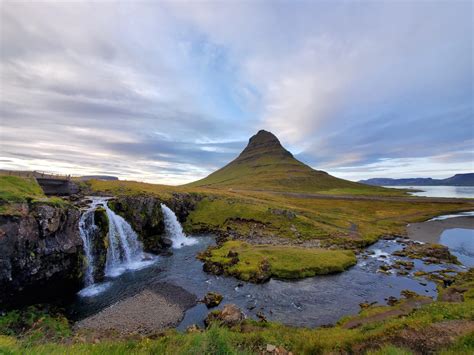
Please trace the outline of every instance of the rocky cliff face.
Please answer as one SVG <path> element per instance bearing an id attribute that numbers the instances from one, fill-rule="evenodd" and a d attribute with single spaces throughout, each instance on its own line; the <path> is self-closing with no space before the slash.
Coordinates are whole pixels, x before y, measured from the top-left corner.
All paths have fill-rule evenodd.
<path id="1" fill-rule="evenodd" d="M 0 307 L 28 303 L 37 303 L 54 298 L 59 298 L 72 294 L 81 287 L 83 262 L 82 241 L 79 234 L 78 223 L 80 216 L 80 211 L 73 207 L 55 207 L 44 204 L 34 204 L 30 205 L 26 204 L 21 205 L 20 212 L 12 215 L 0 215 Z"/>
<path id="2" fill-rule="evenodd" d="M 121 196 L 109 202 L 109 207 L 128 221 L 139 236 L 144 246 L 145 251 L 155 253 L 159 253 L 170 246 L 169 241 L 166 239 L 164 222 L 161 207 L 162 202 L 175 212 L 179 221 L 184 222 L 191 210 L 195 208 L 196 203 L 200 200 L 199 196 L 193 194 L 175 193 L 170 200 L 161 199 L 157 197 L 148 195 L 136 196 Z"/>

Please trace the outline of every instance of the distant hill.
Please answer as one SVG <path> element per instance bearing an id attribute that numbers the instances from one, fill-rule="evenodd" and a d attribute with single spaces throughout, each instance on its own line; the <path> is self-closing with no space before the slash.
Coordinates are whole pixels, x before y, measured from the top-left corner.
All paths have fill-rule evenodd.
<path id="1" fill-rule="evenodd" d="M 192 187 L 197 187 L 258 190 L 284 191 L 313 193 L 317 192 L 328 193 L 369 193 L 388 193 L 388 189 L 377 188 L 337 178 L 323 171 L 316 170 L 294 158 L 292 154 L 282 146 L 277 137 L 268 131 L 262 130 L 255 135 L 251 137 L 247 146 L 235 160 L 201 180 L 185 185 Z"/>
<path id="2" fill-rule="evenodd" d="M 465 174 L 457 174 L 449 178 L 443 179 L 421 178 L 408 178 L 402 179 L 380 178 L 375 178 L 364 180 L 360 180 L 359 182 L 364 184 L 376 186 L 442 186 L 474 186 L 474 173 L 467 173 Z"/>
<path id="3" fill-rule="evenodd" d="M 86 176 L 81 176 L 77 179 L 82 181 L 93 180 L 97 180 L 112 181 L 119 180 L 118 177 L 106 175 L 90 175 Z"/>

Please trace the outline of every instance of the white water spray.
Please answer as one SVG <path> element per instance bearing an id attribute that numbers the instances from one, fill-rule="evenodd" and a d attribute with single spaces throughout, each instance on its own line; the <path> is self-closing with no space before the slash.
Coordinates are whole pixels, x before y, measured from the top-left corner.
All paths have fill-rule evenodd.
<path id="1" fill-rule="evenodd" d="M 146 260 L 141 242 L 138 240 L 138 236 L 127 221 L 123 218 L 115 213 L 106 204 L 104 205 L 109 221 L 109 232 L 108 236 L 109 240 L 109 245 L 107 251 L 107 256 L 105 270 L 105 275 L 114 277 L 119 275 L 128 269 L 136 269 L 141 268 L 149 264 L 151 260 Z"/>
<path id="2" fill-rule="evenodd" d="M 183 231 L 182 227 L 173 211 L 166 206 L 165 204 L 161 204 L 161 208 L 163 213 L 166 233 L 171 240 L 173 244 L 173 248 L 178 249 L 183 246 L 187 246 L 195 244 L 198 242 L 195 238 L 187 237 Z"/>
<path id="3" fill-rule="evenodd" d="M 94 275 L 95 269 L 93 245 L 93 239 L 98 237 L 98 228 L 95 224 L 94 215 L 96 208 L 100 206 L 105 209 L 108 219 L 108 244 L 105 268 L 105 276 L 112 277 L 118 276 L 127 270 L 134 270 L 143 268 L 155 262 L 156 258 L 143 252 L 143 248 L 136 234 L 128 222 L 123 218 L 115 213 L 108 207 L 106 198 L 92 198 L 92 202 L 89 207 L 82 215 L 79 224 L 80 235 L 83 241 L 84 251 L 87 262 L 84 278 L 85 288 L 79 292 L 80 295 L 87 297 L 93 296 L 105 290 L 111 283 L 94 284 Z"/>
<path id="4" fill-rule="evenodd" d="M 98 228 L 95 223 L 94 214 L 96 208 L 98 204 L 102 203 L 102 199 L 93 199 L 89 207 L 81 216 L 79 223 L 79 228 L 80 236 L 83 242 L 84 253 L 86 258 L 86 268 L 84 276 L 84 283 L 86 287 L 91 286 L 94 282 L 94 256 L 92 248 L 93 239 L 97 236 Z"/>

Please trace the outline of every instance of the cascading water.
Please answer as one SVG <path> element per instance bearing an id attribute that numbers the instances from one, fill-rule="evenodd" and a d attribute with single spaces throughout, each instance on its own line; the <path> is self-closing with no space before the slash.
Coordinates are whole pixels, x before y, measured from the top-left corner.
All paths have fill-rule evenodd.
<path id="1" fill-rule="evenodd" d="M 134 269 L 143 267 L 143 262 L 145 258 L 142 245 L 139 241 L 137 235 L 128 222 L 126 222 L 124 218 L 116 214 L 106 204 L 104 205 L 109 221 L 109 246 L 107 251 L 107 255 L 105 271 L 106 276 L 117 276 L 127 269 Z"/>
<path id="2" fill-rule="evenodd" d="M 161 204 L 161 208 L 163 213 L 166 233 L 171 240 L 173 244 L 173 248 L 178 249 L 184 246 L 192 245 L 198 242 L 195 238 L 187 237 L 184 233 L 182 227 L 173 211 L 166 206 L 165 204 Z"/>
<path id="3" fill-rule="evenodd" d="M 87 261 L 84 279 L 85 288 L 81 290 L 79 294 L 87 297 L 95 295 L 108 287 L 111 283 L 95 284 L 94 281 L 95 265 L 94 261 L 93 240 L 97 236 L 99 229 L 95 224 L 94 215 L 95 211 L 99 206 L 105 209 L 108 219 L 108 245 L 105 266 L 105 277 L 115 277 L 130 269 L 134 270 L 142 268 L 155 262 L 156 258 L 143 252 L 143 248 L 136 234 L 128 222 L 123 218 L 115 213 L 108 207 L 106 198 L 92 198 L 92 202 L 89 207 L 82 215 L 79 224 L 80 235 L 83 241 L 84 253 Z"/>
<path id="4" fill-rule="evenodd" d="M 97 199 L 93 199 L 90 206 L 82 215 L 79 222 L 79 226 L 80 236 L 83 242 L 84 253 L 86 258 L 86 268 L 84 276 L 84 283 L 87 288 L 93 284 L 94 284 L 94 256 L 92 246 L 93 238 L 97 235 L 98 228 L 95 223 L 94 216 L 94 212 L 98 204 L 102 203 L 102 200 Z"/>

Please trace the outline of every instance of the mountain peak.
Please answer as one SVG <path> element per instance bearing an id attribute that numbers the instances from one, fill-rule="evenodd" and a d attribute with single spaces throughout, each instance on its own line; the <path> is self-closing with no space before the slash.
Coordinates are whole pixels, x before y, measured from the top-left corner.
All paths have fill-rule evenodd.
<path id="1" fill-rule="evenodd" d="M 328 191 L 332 189 L 373 189 L 373 187 L 367 186 L 333 177 L 325 172 L 316 170 L 294 158 L 292 154 L 282 146 L 277 137 L 272 133 L 264 130 L 260 130 L 250 138 L 248 144 L 238 157 L 220 169 L 214 172 L 205 178 L 187 185 L 197 187 L 230 188 L 253 190 L 286 191 L 315 193 L 321 191 Z"/>
<path id="2" fill-rule="evenodd" d="M 245 149 L 244 149 L 236 160 L 245 160 L 258 157 L 258 156 L 269 155 L 267 154 L 289 157 L 293 157 L 292 154 L 283 147 L 277 137 L 272 133 L 268 131 L 263 130 L 259 130 L 256 134 L 249 139 L 249 142 Z"/>

